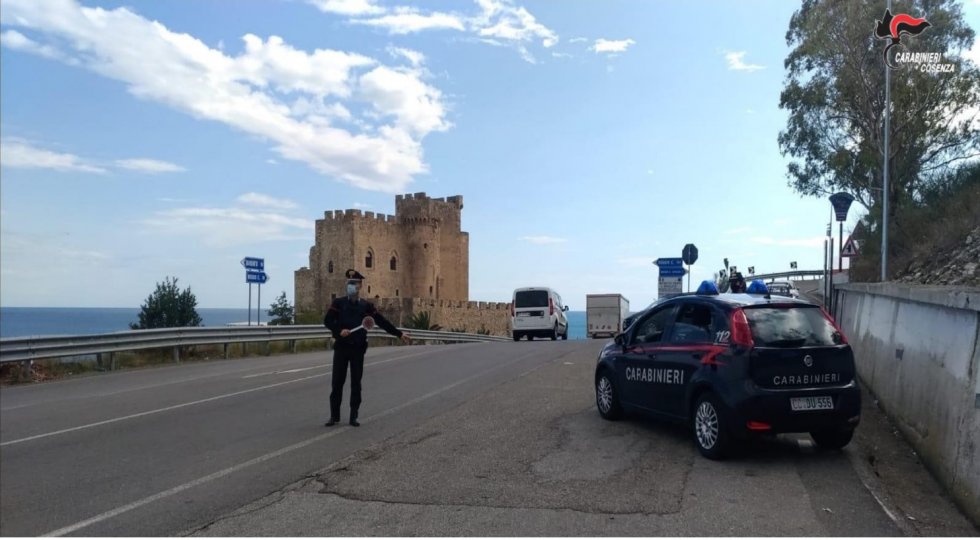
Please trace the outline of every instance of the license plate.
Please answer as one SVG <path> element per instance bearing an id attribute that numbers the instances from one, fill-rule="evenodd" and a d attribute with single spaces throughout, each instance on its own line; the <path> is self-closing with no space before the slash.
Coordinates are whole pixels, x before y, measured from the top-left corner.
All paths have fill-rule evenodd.
<path id="1" fill-rule="evenodd" d="M 796 411 L 829 410 L 833 410 L 833 399 L 829 396 L 820 396 L 818 397 L 799 397 L 791 398 L 791 410 Z"/>
<path id="2" fill-rule="evenodd" d="M 520 312 L 522 313 L 518 313 L 518 317 L 521 318 L 525 318 L 531 316 L 531 313 L 529 312 Z"/>

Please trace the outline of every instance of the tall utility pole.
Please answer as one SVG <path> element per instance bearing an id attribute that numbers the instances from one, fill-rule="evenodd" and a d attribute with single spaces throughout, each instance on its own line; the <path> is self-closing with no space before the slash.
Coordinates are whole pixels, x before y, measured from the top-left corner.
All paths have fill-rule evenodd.
<path id="1" fill-rule="evenodd" d="M 882 228 L 881 263 L 881 282 L 887 281 L 887 258 L 888 236 L 889 196 L 889 152 L 890 148 L 889 144 L 890 132 L 890 75 L 891 69 L 887 64 L 887 59 L 886 57 L 885 74 L 885 100 L 884 123 L 884 153 L 883 176 L 883 205 Z M 890 10 L 892 5 L 891 0 L 887 0 L 887 9 Z"/>

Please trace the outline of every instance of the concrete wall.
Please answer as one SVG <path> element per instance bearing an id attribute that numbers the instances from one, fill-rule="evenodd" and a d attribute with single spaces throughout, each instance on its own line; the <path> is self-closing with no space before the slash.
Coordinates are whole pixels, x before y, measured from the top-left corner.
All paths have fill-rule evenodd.
<path id="1" fill-rule="evenodd" d="M 863 284 L 840 285 L 836 290 L 836 317 L 854 350 L 859 374 L 887 413 L 892 417 L 924 461 L 975 523 L 980 522 L 980 342 L 980 289 L 910 285 L 897 283 Z"/>
<path id="2" fill-rule="evenodd" d="M 488 330 L 492 336 L 510 336 L 511 309 L 509 303 L 440 300 L 420 298 L 407 298 L 403 299 L 388 298 L 373 301 L 384 316 L 400 327 L 406 326 L 410 317 L 417 313 L 425 311 L 429 313 L 431 323 L 440 325 L 442 330 L 463 329 L 470 333 L 475 333 L 483 329 Z"/>

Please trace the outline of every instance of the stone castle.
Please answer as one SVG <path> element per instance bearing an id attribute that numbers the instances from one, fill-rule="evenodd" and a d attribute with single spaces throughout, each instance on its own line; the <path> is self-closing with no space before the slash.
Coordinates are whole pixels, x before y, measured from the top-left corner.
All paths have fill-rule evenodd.
<path id="1" fill-rule="evenodd" d="M 346 284 L 345 271 L 353 267 L 366 277 L 360 295 L 376 303 L 383 314 L 398 326 L 404 326 L 413 314 L 427 310 L 433 322 L 445 329 L 487 330 L 496 335 L 507 335 L 509 331 L 509 304 L 472 302 L 468 301 L 469 283 L 469 235 L 461 230 L 462 196 L 433 199 L 422 193 L 397 195 L 395 216 L 352 210 L 326 211 L 323 219 L 315 221 L 315 245 L 310 249 L 309 266 L 295 271 L 295 304 L 297 313 L 323 313 L 332 300 L 343 293 Z"/>

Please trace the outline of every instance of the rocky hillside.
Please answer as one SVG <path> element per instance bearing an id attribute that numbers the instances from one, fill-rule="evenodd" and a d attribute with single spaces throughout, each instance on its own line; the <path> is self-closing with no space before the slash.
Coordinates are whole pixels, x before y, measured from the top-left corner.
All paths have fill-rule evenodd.
<path id="1" fill-rule="evenodd" d="M 980 287 L 980 227 L 976 227 L 971 233 L 967 235 L 963 243 L 947 249 L 942 250 L 929 257 L 922 257 L 915 259 L 902 270 L 895 279 L 901 282 L 940 285 L 958 285 L 976 287 Z"/>

